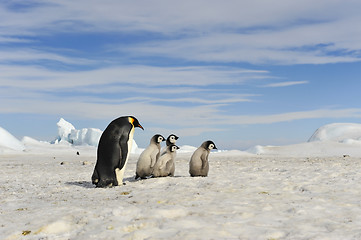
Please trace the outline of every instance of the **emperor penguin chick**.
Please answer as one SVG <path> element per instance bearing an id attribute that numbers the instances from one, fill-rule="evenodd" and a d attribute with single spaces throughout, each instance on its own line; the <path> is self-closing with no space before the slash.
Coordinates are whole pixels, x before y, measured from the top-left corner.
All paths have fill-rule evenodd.
<path id="1" fill-rule="evenodd" d="M 166 152 L 167 151 L 167 147 L 172 144 L 176 144 L 176 140 L 177 141 L 179 137 L 174 134 L 170 134 L 166 140 L 166 147 L 161 151 L 161 155 L 164 155 Z"/>
<path id="2" fill-rule="evenodd" d="M 149 176 L 151 175 L 154 166 L 160 155 L 161 143 L 163 141 L 165 141 L 165 139 L 162 135 L 158 134 L 156 134 L 151 138 L 149 146 L 141 153 L 137 162 L 136 169 L 136 174 L 135 179 L 141 178 L 144 179 Z"/>
<path id="3" fill-rule="evenodd" d="M 180 148 L 174 144 L 170 144 L 172 145 L 167 146 L 165 154 L 159 157 L 159 158 L 154 166 L 152 176 L 155 177 L 159 177 L 174 176 L 175 169 L 175 165 L 174 160 L 176 156 L 176 151 Z"/>
<path id="4" fill-rule="evenodd" d="M 204 141 L 201 146 L 197 149 L 195 151 L 191 157 L 191 159 L 189 163 L 189 172 L 192 177 L 199 176 L 205 177 L 208 175 L 209 167 L 208 158 L 209 154 L 212 149 L 217 149 L 213 141 Z"/>

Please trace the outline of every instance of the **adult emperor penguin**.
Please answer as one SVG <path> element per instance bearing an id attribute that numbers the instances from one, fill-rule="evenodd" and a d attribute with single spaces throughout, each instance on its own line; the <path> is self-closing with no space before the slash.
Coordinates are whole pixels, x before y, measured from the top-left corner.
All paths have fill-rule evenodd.
<path id="1" fill-rule="evenodd" d="M 162 135 L 158 134 L 156 134 L 151 138 L 149 146 L 141 153 L 137 162 L 136 169 L 136 174 L 135 179 L 141 178 L 144 179 L 149 176 L 151 175 L 154 166 L 160 155 L 161 143 L 163 141 L 165 141 L 165 139 Z"/>
<path id="2" fill-rule="evenodd" d="M 123 116 L 112 121 L 103 132 L 100 138 L 97 151 L 97 160 L 92 178 L 92 183 L 99 187 L 109 187 L 123 184 L 123 178 L 130 151 L 132 146 L 134 130 L 136 126 L 144 130 L 144 129 L 136 118 L 132 116 Z"/>
<path id="3" fill-rule="evenodd" d="M 152 176 L 155 177 L 159 177 L 174 176 L 175 169 L 175 165 L 174 160 L 176 156 L 176 150 L 180 148 L 174 144 L 170 144 L 172 145 L 167 146 L 166 153 L 159 157 L 153 169 Z"/>
<path id="4" fill-rule="evenodd" d="M 172 144 L 176 144 L 176 140 L 177 141 L 179 137 L 174 134 L 170 134 L 167 139 L 166 142 L 166 147 L 161 151 L 161 155 L 164 155 L 166 153 L 167 149 L 168 146 Z"/>
<path id="5" fill-rule="evenodd" d="M 204 141 L 201 146 L 197 149 L 195 151 L 191 157 L 191 159 L 189 163 L 189 172 L 192 177 L 199 176 L 205 177 L 208 175 L 209 167 L 208 158 L 209 154 L 212 149 L 217 149 L 213 141 Z"/>

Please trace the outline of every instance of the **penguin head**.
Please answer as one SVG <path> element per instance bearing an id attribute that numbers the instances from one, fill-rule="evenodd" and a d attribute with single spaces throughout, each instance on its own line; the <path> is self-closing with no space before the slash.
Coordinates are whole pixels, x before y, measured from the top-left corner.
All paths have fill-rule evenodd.
<path id="1" fill-rule="evenodd" d="M 173 144 L 171 144 L 171 146 L 170 144 L 168 148 L 170 152 L 174 152 L 179 149 L 180 149 L 177 145 Z"/>
<path id="2" fill-rule="evenodd" d="M 167 141 L 168 145 L 171 144 L 175 144 L 179 137 L 174 134 L 172 134 L 168 136 Z"/>
<path id="3" fill-rule="evenodd" d="M 217 148 L 214 142 L 210 140 L 206 141 L 202 144 L 202 148 L 203 147 L 208 150 L 210 150 L 217 149 Z"/>
<path id="4" fill-rule="evenodd" d="M 162 143 L 160 142 L 165 141 L 165 139 L 162 135 L 158 134 L 157 134 L 153 136 L 151 140 L 152 143 L 152 141 L 156 143 Z"/>
<path id="5" fill-rule="evenodd" d="M 133 128 L 137 127 L 141 128 L 143 131 L 144 129 L 136 118 L 132 116 L 129 116 L 128 119 L 129 123 L 130 123 L 135 127 Z"/>

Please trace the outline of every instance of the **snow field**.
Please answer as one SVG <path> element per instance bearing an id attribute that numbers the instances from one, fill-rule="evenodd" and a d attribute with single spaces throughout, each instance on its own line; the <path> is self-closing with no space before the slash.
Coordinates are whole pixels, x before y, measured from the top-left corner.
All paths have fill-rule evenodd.
<path id="1" fill-rule="evenodd" d="M 357 239 L 361 239 L 361 124 L 332 124 L 323 126 L 316 131 L 308 142 L 285 146 L 256 146 L 246 152 L 236 150 L 214 152 L 210 154 L 210 169 L 209 176 L 205 178 L 191 178 L 188 173 L 188 164 L 191 154 L 197 148 L 190 146 L 182 146 L 176 157 L 176 176 L 134 181 L 136 162 L 141 151 L 137 146 L 133 150 L 125 172 L 125 186 L 102 189 L 95 188 L 90 181 L 96 159 L 96 148 L 94 144 L 102 131 L 88 129 L 78 130 L 64 120 L 58 124 L 59 139 L 52 144 L 25 137 L 20 141 L 0 127 L 0 239 L 185 239 Z"/>
<path id="2" fill-rule="evenodd" d="M 1 201 L 0 239 L 181 239 L 361 239 L 361 204 L 360 197 L 361 187 L 360 158 L 344 157 L 293 157 L 263 156 L 235 153 L 210 153 L 210 172 L 207 178 L 191 178 L 188 173 L 188 162 L 191 154 L 178 154 L 176 160 L 176 177 L 158 178 L 134 181 L 137 155 L 132 155 L 125 173 L 125 186 L 103 189 L 94 188 L 90 181 L 95 161 L 94 152 L 84 149 L 80 149 L 80 157 L 75 154 L 78 148 L 49 154 L 0 155 L 1 177 L 0 181 Z"/>

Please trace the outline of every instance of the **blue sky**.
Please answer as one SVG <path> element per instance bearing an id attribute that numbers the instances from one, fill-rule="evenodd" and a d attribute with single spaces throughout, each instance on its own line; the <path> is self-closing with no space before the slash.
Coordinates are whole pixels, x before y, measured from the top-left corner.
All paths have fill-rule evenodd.
<path id="1" fill-rule="evenodd" d="M 361 62 L 361 30 L 358 26 L 361 21 L 361 1 L 230 1 L 117 1 L 113 0 L 97 1 L 64 1 L 0 1 L 0 125 L 18 138 L 29 136 L 41 140 L 53 140 L 57 133 L 56 123 L 61 116 L 79 129 L 91 127 L 104 129 L 112 119 L 124 115 L 135 115 L 146 129 L 135 132 L 135 139 L 140 147 L 146 147 L 152 134 L 160 133 L 166 136 L 172 132 L 180 136 L 179 145 L 199 145 L 205 140 L 211 139 L 222 149 L 244 149 L 256 145 L 280 145 L 305 142 L 319 126 L 335 122 L 361 122 Z"/>

